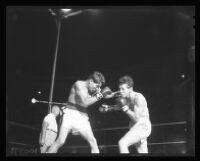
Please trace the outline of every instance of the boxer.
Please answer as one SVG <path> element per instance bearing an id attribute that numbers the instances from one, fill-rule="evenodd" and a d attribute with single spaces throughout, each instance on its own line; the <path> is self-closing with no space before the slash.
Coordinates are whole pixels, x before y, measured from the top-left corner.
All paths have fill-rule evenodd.
<path id="1" fill-rule="evenodd" d="M 128 147 L 134 144 L 138 153 L 148 153 L 147 140 L 147 139 L 151 132 L 151 124 L 149 116 L 149 112 L 146 99 L 145 98 L 142 94 L 133 90 L 133 86 L 134 84 L 133 79 L 129 76 L 124 76 L 119 79 L 119 87 L 120 95 L 121 96 L 116 99 L 116 105 L 111 106 L 105 104 L 99 109 L 104 112 L 114 110 L 122 110 L 130 119 L 129 125 L 130 129 L 129 130 L 118 142 L 120 153 L 129 153 L 129 151 Z"/>
<path id="2" fill-rule="evenodd" d="M 56 140 L 52 146 L 51 146 L 47 152 L 48 153 L 56 153 L 59 149 L 62 145 L 63 146 L 67 137 L 70 132 L 78 134 L 82 136 L 89 144 L 91 148 L 91 153 L 99 153 L 99 150 L 97 145 L 97 141 L 94 135 L 92 130 L 87 112 L 87 108 L 91 105 L 100 100 L 103 98 L 110 98 L 113 96 L 112 92 L 109 87 L 105 87 L 104 89 L 101 89 L 101 86 L 105 84 L 105 79 L 103 74 L 97 71 L 93 73 L 86 79 L 88 80 L 77 80 L 73 85 L 70 92 L 67 105 L 63 109 L 63 116 L 58 138 Z"/>

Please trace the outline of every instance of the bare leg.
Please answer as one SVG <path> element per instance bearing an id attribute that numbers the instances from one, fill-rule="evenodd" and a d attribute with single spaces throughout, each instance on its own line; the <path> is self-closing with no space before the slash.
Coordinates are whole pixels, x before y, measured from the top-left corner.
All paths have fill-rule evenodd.
<path id="1" fill-rule="evenodd" d="M 99 151 L 98 147 L 97 142 L 94 136 L 90 125 L 89 126 L 89 127 L 84 130 L 82 130 L 80 131 L 80 135 L 88 142 L 91 148 L 91 153 L 99 153 Z"/>
<path id="2" fill-rule="evenodd" d="M 143 141 L 137 146 L 136 147 L 138 153 L 148 153 L 147 141 L 145 141 L 147 140 Z"/>
<path id="3" fill-rule="evenodd" d="M 130 129 L 119 141 L 119 143 L 118 141 L 120 153 L 129 153 L 129 149 L 128 148 L 129 146 L 134 144 L 140 141 L 141 139 L 140 134 L 139 136 L 135 129 Z"/>

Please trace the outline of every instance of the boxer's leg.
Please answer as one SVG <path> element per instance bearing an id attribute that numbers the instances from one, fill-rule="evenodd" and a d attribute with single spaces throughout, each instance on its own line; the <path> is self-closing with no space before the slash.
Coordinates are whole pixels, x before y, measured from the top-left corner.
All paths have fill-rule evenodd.
<path id="1" fill-rule="evenodd" d="M 138 153 L 148 153 L 147 141 L 147 137 L 150 135 L 151 131 L 151 124 L 149 123 L 147 123 L 138 127 L 138 131 L 140 134 L 142 139 L 141 140 L 139 143 L 140 144 L 137 144 L 136 148 Z"/>
<path id="2" fill-rule="evenodd" d="M 79 131 L 80 135 L 88 142 L 91 148 L 91 153 L 99 153 L 99 151 L 96 139 L 94 136 L 93 131 L 92 131 L 90 123 L 88 122 L 89 123 L 85 123 L 84 128 L 81 128 Z"/>
<path id="3" fill-rule="evenodd" d="M 138 153 L 148 153 L 147 141 L 145 138 L 144 142 L 142 139 L 141 141 L 136 147 Z"/>
<path id="4" fill-rule="evenodd" d="M 135 127 L 132 128 L 120 139 L 118 143 L 119 145 L 120 154 L 121 153 L 129 153 L 129 151 L 128 147 L 131 145 L 138 143 L 141 139 L 141 137 L 139 131 L 138 132 L 137 128 L 133 128 Z"/>

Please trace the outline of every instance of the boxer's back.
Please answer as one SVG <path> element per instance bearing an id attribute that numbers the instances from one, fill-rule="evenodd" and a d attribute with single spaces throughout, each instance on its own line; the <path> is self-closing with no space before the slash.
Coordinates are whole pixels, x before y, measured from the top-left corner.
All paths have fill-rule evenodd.
<path id="1" fill-rule="evenodd" d="M 84 81 L 78 80 L 80 81 L 76 81 L 72 87 L 68 98 L 68 102 L 72 102 L 71 103 L 77 104 L 86 108 L 88 107 L 86 105 L 79 95 L 80 93 L 76 90 L 78 90 L 76 86 L 77 86 L 77 83 L 79 87 L 79 91 L 80 89 L 82 94 L 83 93 L 87 95 L 89 95 L 88 92 L 88 90 L 86 86 Z"/>
<path id="2" fill-rule="evenodd" d="M 148 109 L 146 100 L 142 94 L 137 92 L 134 92 L 134 97 L 130 98 L 130 104 L 132 111 L 135 113 L 136 119 L 131 121 L 136 122 L 137 122 L 141 120 L 144 120 L 149 121 L 149 111 Z"/>

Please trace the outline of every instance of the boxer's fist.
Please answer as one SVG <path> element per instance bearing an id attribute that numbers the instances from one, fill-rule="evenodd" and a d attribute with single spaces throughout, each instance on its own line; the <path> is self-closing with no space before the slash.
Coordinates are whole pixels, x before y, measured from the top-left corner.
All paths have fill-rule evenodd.
<path id="1" fill-rule="evenodd" d="M 101 93 L 105 99 L 108 95 L 111 95 L 113 93 L 109 87 L 106 87 L 102 89 L 101 92 Z"/>
<path id="2" fill-rule="evenodd" d="M 103 88 L 101 91 L 97 91 L 96 96 L 98 100 L 102 98 L 112 98 L 113 97 L 113 93 L 109 87 L 107 87 Z"/>
<path id="3" fill-rule="evenodd" d="M 116 99 L 116 103 L 124 112 L 128 110 L 128 108 L 129 110 L 128 103 L 127 99 L 122 97 L 119 97 Z"/>
<path id="4" fill-rule="evenodd" d="M 120 107 L 122 107 L 126 105 L 127 105 L 127 99 L 122 97 L 118 97 L 116 100 L 116 104 Z"/>
<path id="5" fill-rule="evenodd" d="M 99 109 L 100 112 L 108 112 L 109 110 L 109 105 L 105 104 L 104 105 L 103 103 Z"/>

